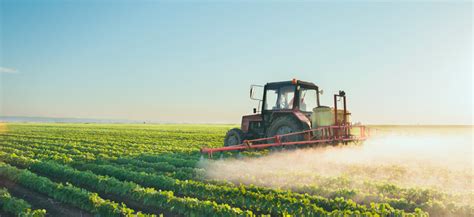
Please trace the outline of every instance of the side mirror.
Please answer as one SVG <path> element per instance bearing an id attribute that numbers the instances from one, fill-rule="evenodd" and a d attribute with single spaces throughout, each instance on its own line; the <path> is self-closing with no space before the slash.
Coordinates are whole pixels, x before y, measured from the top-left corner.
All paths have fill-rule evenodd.
<path id="1" fill-rule="evenodd" d="M 259 100 L 260 102 L 263 98 L 263 94 L 262 96 L 263 91 L 263 89 L 262 91 L 263 86 L 257 85 L 251 85 L 250 90 L 250 99 L 255 100 Z"/>
<path id="2" fill-rule="evenodd" d="M 323 89 L 320 89 L 319 92 L 320 95 L 323 95 L 324 91 Z"/>
<path id="3" fill-rule="evenodd" d="M 257 109 L 255 108 L 253 108 L 253 113 L 256 114 L 257 113 Z"/>

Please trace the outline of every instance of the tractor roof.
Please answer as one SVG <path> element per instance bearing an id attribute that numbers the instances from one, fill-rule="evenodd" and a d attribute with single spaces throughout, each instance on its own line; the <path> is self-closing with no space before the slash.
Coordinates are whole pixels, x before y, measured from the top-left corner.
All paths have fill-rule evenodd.
<path id="1" fill-rule="evenodd" d="M 303 80 L 296 80 L 294 81 L 292 80 L 288 81 L 272 82 L 270 82 L 266 84 L 267 88 L 275 88 L 283 86 L 294 85 L 295 85 L 295 81 L 297 82 L 297 84 L 308 87 L 313 87 L 317 88 L 318 86 L 311 82 L 301 81 Z"/>

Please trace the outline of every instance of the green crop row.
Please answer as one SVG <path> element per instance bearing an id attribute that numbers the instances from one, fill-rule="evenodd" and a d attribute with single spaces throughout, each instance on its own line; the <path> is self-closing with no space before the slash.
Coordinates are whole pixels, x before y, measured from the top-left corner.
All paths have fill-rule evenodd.
<path id="1" fill-rule="evenodd" d="M 235 198 L 243 198 L 230 203 L 235 206 L 262 212 L 263 211 L 274 214 L 288 213 L 295 214 L 304 213 L 313 210 L 317 210 L 319 205 L 328 211 L 339 210 L 348 210 L 364 212 L 371 212 L 376 213 L 382 210 L 394 213 L 399 211 L 392 208 L 386 204 L 376 204 L 371 209 L 367 209 L 363 206 L 358 205 L 351 201 L 347 201 L 341 198 L 329 199 L 321 197 L 297 194 L 266 189 L 265 195 L 256 192 L 262 192 L 263 188 L 258 188 L 254 191 L 252 191 L 253 186 L 246 189 L 243 185 L 238 188 L 234 187 L 230 187 L 216 186 L 194 181 L 181 182 L 177 180 L 165 176 L 147 175 L 158 177 L 167 181 L 166 183 L 176 183 L 173 185 L 154 185 L 153 187 L 166 190 L 170 190 L 180 194 L 211 200 L 215 200 L 218 202 L 228 202 Z M 115 177 L 120 176 L 124 169 L 116 169 Z M 109 166 L 106 171 L 113 171 L 114 167 Z M 140 177 L 140 173 L 128 177 Z M 198 194 L 197 187 L 202 193 Z M 122 163 L 125 163 L 126 159 L 122 159 Z M 184 187 L 181 183 L 187 183 Z M 271 203 L 267 200 L 271 197 Z M 272 204 L 280 204 L 278 207 Z M 385 209 L 377 209 L 382 206 Z M 84 164 L 79 162 L 79 165 Z M 296 197 L 296 200 L 291 199 Z"/>
<path id="2" fill-rule="evenodd" d="M 180 158 L 176 155 L 172 157 L 170 156 L 165 156 L 161 155 L 161 156 L 147 154 L 143 154 L 136 157 L 136 159 L 137 159 L 149 162 L 166 162 L 171 164 L 176 167 L 196 167 L 197 161 L 195 160 Z"/>
<path id="3" fill-rule="evenodd" d="M 61 202 L 72 205 L 95 214 L 103 216 L 148 216 L 140 212 L 137 213 L 123 204 L 119 204 L 102 198 L 96 194 L 74 186 L 70 184 L 65 184 L 65 185 L 56 183 L 45 177 L 39 176 L 25 169 L 19 169 L 4 163 L 0 161 L 0 176 L 26 187 L 34 191 L 47 195 L 52 198 Z"/>
<path id="4" fill-rule="evenodd" d="M 190 131 L 172 131 L 168 130 L 160 131 L 155 131 L 149 134 L 139 130 L 119 129 L 115 130 L 99 129 L 106 132 L 99 132 L 96 130 L 89 130 L 85 125 L 84 128 L 61 126 L 50 126 L 47 130 L 41 129 L 37 129 L 33 130 L 20 125 L 15 125 L 15 133 L 7 133 L 3 135 L 16 140 L 37 141 L 47 141 L 48 143 L 73 145 L 80 144 L 85 148 L 92 145 L 108 149 L 115 153 L 141 154 L 142 152 L 136 151 L 146 147 L 148 153 L 171 153 L 177 150 L 188 153 L 194 151 L 203 146 L 201 142 L 206 142 L 208 146 L 215 146 L 221 143 L 222 136 L 216 136 L 215 131 L 205 132 L 197 134 Z M 225 133 L 225 128 L 218 127 Z M 215 145 L 209 145 L 210 142 Z"/>
<path id="5" fill-rule="evenodd" d="M 214 200 L 221 203 L 227 202 L 232 205 L 260 212 L 275 214 L 287 213 L 294 214 L 310 213 L 314 212 L 319 213 L 322 206 L 326 211 L 341 210 L 346 210 L 377 213 L 377 211 L 382 210 L 394 213 L 399 211 L 392 208 L 387 204 L 376 205 L 387 207 L 383 209 L 372 208 L 372 211 L 351 201 L 347 201 L 341 198 L 331 199 L 327 199 L 322 197 L 312 196 L 306 196 L 311 199 L 301 197 L 293 201 L 293 195 L 271 192 L 267 192 L 265 195 L 247 190 L 242 186 L 239 188 L 234 188 L 212 185 L 194 181 L 181 181 L 164 176 L 148 174 L 148 179 L 153 178 L 155 179 L 144 184 L 156 183 L 153 187 L 160 189 L 173 191 L 182 195 L 196 197 L 208 200 Z M 122 169 L 116 169 L 109 165 L 107 169 L 101 171 L 104 172 L 114 171 L 115 178 L 128 174 Z M 141 177 L 142 173 L 130 172 L 132 174 L 127 177 Z M 144 178 L 139 178 L 132 180 L 141 182 Z M 75 165 L 86 165 L 82 162 Z M 92 167 L 95 164 L 86 164 Z M 278 207 L 272 204 L 280 204 Z M 158 183 L 163 183 L 160 185 L 155 185 Z M 86 168 L 92 170 L 92 168 Z M 105 175 L 111 175 L 110 173 Z"/>
<path id="6" fill-rule="evenodd" d="M 451 196 L 439 195 L 435 192 L 428 192 L 424 189 L 410 189 L 380 185 L 377 183 L 365 185 L 360 188 L 350 185 L 341 184 L 336 180 L 324 180 L 313 185 L 296 186 L 280 189 L 230 183 L 204 179 L 205 169 L 199 167 L 199 148 L 203 146 L 212 147 L 221 146 L 223 137 L 230 126 L 204 125 L 197 126 L 183 125 L 122 125 L 68 124 L 9 124 L 9 130 L 0 134 L 0 150 L 15 157 L 11 164 L 24 166 L 25 159 L 53 160 L 58 165 L 64 164 L 73 166 L 77 169 L 86 170 L 79 166 L 84 163 L 106 168 L 117 173 L 112 175 L 110 171 L 101 171 L 89 168 L 93 173 L 112 176 L 122 181 L 131 181 L 142 186 L 171 191 L 179 197 L 195 197 L 200 201 L 209 200 L 221 204 L 226 204 L 259 213 L 279 214 L 286 213 L 298 213 L 298 211 L 285 211 L 287 204 L 301 204 L 297 208 L 310 209 L 307 204 L 314 205 L 328 213 L 336 210 L 338 214 L 373 213 L 379 215 L 380 213 L 403 210 L 422 215 L 420 208 L 436 216 L 472 216 L 472 209 L 463 205 L 462 201 L 456 200 L 450 201 Z M 134 177 L 139 174 L 153 178 L 160 177 L 172 181 L 172 185 L 149 183 Z M 243 198 L 247 200 L 241 201 L 225 201 L 229 199 Z M 71 177 L 60 180 L 73 182 Z M 231 195 L 227 197 L 220 196 L 226 192 Z M 265 152 L 256 152 L 251 154 L 260 155 Z M 131 174 L 121 175 L 125 171 Z M 120 197 L 129 199 L 128 195 Z M 263 212 L 261 206 L 268 210 Z M 263 199 L 256 201 L 254 197 Z M 356 203 L 348 199 L 360 201 Z"/>
<path id="7" fill-rule="evenodd" d="M 360 216 L 386 215 L 399 216 L 406 216 L 403 211 L 396 210 L 385 204 L 374 205 L 371 209 L 374 212 L 370 212 L 363 210 L 355 210 L 351 211 L 349 205 L 341 206 L 341 204 L 347 204 L 345 200 L 341 199 L 334 200 L 341 208 L 341 210 L 334 209 L 329 212 L 306 201 L 302 202 L 296 199 L 279 197 L 278 195 L 260 194 L 238 188 L 223 188 L 218 186 L 214 187 L 207 184 L 191 181 L 185 181 L 175 180 L 165 176 L 159 176 L 142 173 L 138 173 L 120 169 L 109 166 L 101 167 L 94 164 L 86 164 L 88 169 L 98 173 L 98 168 L 102 168 L 101 172 L 110 175 L 127 178 L 150 185 L 154 183 L 159 183 L 159 187 L 167 186 L 169 187 L 174 186 L 182 192 L 186 190 L 187 195 L 196 194 L 197 191 L 201 197 L 210 197 L 205 195 L 211 195 L 215 201 L 222 200 L 226 200 L 229 202 L 241 202 L 241 204 L 259 204 L 254 209 L 264 214 L 265 207 L 274 212 L 271 214 L 278 215 L 287 214 L 311 216 L 347 214 L 356 214 Z M 20 165 L 28 165 L 34 171 L 57 179 L 72 180 L 74 184 L 91 188 L 100 192 L 104 192 L 116 194 L 120 196 L 134 199 L 138 202 L 155 207 L 165 207 L 174 201 L 171 199 L 162 199 L 156 196 L 154 189 L 145 189 L 131 182 L 121 182 L 113 178 L 99 176 L 89 172 L 81 172 L 60 164 L 52 162 L 38 162 L 24 158 L 12 156 L 8 161 L 12 162 L 16 162 Z M 181 206 L 182 210 L 176 210 L 179 214 L 188 215 L 208 216 L 212 213 L 220 213 L 221 209 L 208 209 L 196 207 L 189 208 Z M 164 194 L 169 197 L 174 197 L 172 192 L 168 192 L 162 191 L 160 195 Z M 418 210 L 415 215 L 421 216 L 424 213 Z M 226 213 L 225 216 L 234 215 L 236 213 Z M 232 207 L 231 211 L 240 210 Z M 146 203 L 153 200 L 152 204 Z M 85 165 L 79 162 L 77 165 Z M 181 207 L 174 204 L 173 207 Z M 215 207 L 219 205 L 214 202 Z M 280 205 L 275 207 L 275 203 Z M 244 215 L 249 215 L 249 211 Z M 114 189 L 109 188 L 113 185 Z M 135 198 L 143 198 L 142 200 Z M 357 204 L 352 203 L 353 206 Z"/>
<path id="8" fill-rule="evenodd" d="M 9 213 L 16 216 L 23 217 L 42 217 L 46 215 L 46 210 L 44 209 L 31 209 L 31 205 L 27 202 L 24 200 L 16 198 L 10 195 L 10 194 L 7 189 L 3 188 L 0 188 L 0 207 L 4 212 Z"/>
<path id="9" fill-rule="evenodd" d="M 158 209 L 162 209 L 167 212 L 187 216 L 253 216 L 252 212 L 248 211 L 243 211 L 237 208 L 233 208 L 226 204 L 219 204 L 209 201 L 203 201 L 193 198 L 185 197 L 183 198 L 174 196 L 173 192 L 167 191 L 160 191 L 150 188 L 144 188 L 132 182 L 123 182 L 111 177 L 97 175 L 91 172 L 85 171 L 85 172 L 76 170 L 65 165 L 62 165 L 55 162 L 44 162 L 11 156 L 5 161 L 16 163 L 21 166 L 28 166 L 32 171 L 63 181 L 68 181 L 74 184 L 96 191 L 115 195 L 135 201 L 140 203 L 147 207 Z"/>
<path id="10" fill-rule="evenodd" d="M 170 162 L 149 162 L 140 160 L 133 158 L 128 157 L 126 158 L 119 158 L 116 160 L 98 160 L 92 162 L 102 162 L 106 164 L 115 165 L 125 165 L 129 167 L 137 168 L 140 172 L 145 170 L 150 173 L 167 174 L 165 175 L 175 177 L 183 180 L 203 180 L 204 173 L 205 173 L 204 169 L 200 168 L 184 167 L 175 167 L 172 162 L 173 160 L 168 161 Z"/>
<path id="11" fill-rule="evenodd" d="M 231 205 L 257 212 L 269 213 L 275 215 L 289 214 L 298 216 L 301 215 L 318 215 L 322 213 L 341 210 L 354 211 L 364 214 L 373 214 L 386 215 L 390 214 L 399 215 L 403 215 L 403 211 L 397 210 L 392 208 L 387 204 L 375 204 L 369 209 L 363 206 L 358 205 L 350 200 L 348 201 L 341 198 L 331 199 L 307 195 L 296 199 L 290 194 L 275 193 L 277 192 L 263 194 L 248 190 L 245 186 L 235 187 L 220 186 L 189 180 L 184 181 L 161 175 L 138 172 L 124 168 L 119 168 L 109 165 L 99 165 L 96 163 L 84 163 L 72 163 L 77 168 L 84 170 L 89 170 L 95 173 L 114 177 L 119 179 L 132 181 L 148 187 L 172 191 L 185 196 L 190 196 L 207 200 L 213 200 L 217 202 L 226 202 Z"/>
<path id="12" fill-rule="evenodd" d="M 418 205 L 404 199 L 388 198 L 377 199 L 379 195 L 366 195 L 370 200 L 368 201 L 374 201 L 387 202 L 392 206 L 398 209 L 409 210 L 413 211 L 416 207 L 423 207 L 423 209 L 442 211 L 445 211 L 442 213 L 472 213 L 472 209 L 467 208 L 463 207 L 452 206 L 446 207 L 439 206 L 439 202 L 427 202 L 426 204 L 422 204 Z M 288 194 L 288 192 L 282 192 L 271 189 L 258 188 L 250 186 L 246 186 L 246 191 L 263 192 L 267 194 L 270 193 L 284 194 L 284 197 L 296 198 L 299 200 L 303 199 L 304 200 L 309 199 L 311 203 L 318 203 L 318 200 L 314 201 L 314 196 L 309 197 L 307 196 L 301 197 L 301 194 L 296 194 L 294 193 Z M 50 151 L 46 151 L 46 148 L 52 147 L 56 150 L 61 151 L 57 146 L 48 146 L 44 145 L 40 147 L 44 148 L 42 149 L 38 148 L 33 150 L 30 150 L 29 154 L 36 154 L 36 156 L 40 153 L 44 152 L 44 156 L 57 160 L 65 162 L 71 161 L 71 159 L 63 161 L 69 158 L 64 156 L 64 154 L 60 154 L 60 152 L 54 153 Z M 151 173 L 150 168 L 146 167 L 146 165 L 140 165 L 143 167 L 138 167 L 134 166 L 133 169 L 139 171 L 145 171 Z M 181 167 L 174 172 L 181 175 L 185 174 L 181 171 Z M 84 156 L 84 154 L 80 152 L 76 152 L 74 156 Z M 27 146 L 16 146 L 16 148 L 27 149 Z M 181 194 L 180 189 L 174 193 Z M 126 163 L 126 159 L 122 159 L 122 163 Z M 327 210 L 329 206 L 322 206 Z M 336 198 L 331 199 L 334 200 L 341 200 Z M 447 209 L 452 210 L 447 212 L 446 211 Z M 24 152 L 19 155 L 25 154 Z M 135 162 L 138 160 L 132 160 Z M 128 164 L 127 167 L 131 167 Z M 330 205 L 328 209 L 331 209 Z M 189 176 L 187 177 L 184 178 L 190 178 Z M 113 164 L 109 162 L 108 164 Z M 154 163 L 149 163 L 152 165 Z M 359 196 L 364 194 L 359 194 Z M 186 173 L 191 174 L 193 173 Z"/>
<path id="13" fill-rule="evenodd" d="M 95 154 L 87 152 L 82 152 L 78 150 L 74 150 L 66 149 L 56 145 L 44 145 L 35 143 L 31 144 L 20 144 L 9 141 L 1 141 L 2 145 L 0 149 L 8 153 L 16 153 L 20 155 L 24 155 L 26 154 L 30 157 L 41 159 L 53 160 L 65 163 L 71 162 L 72 160 L 83 161 L 91 161 L 95 159 Z M 134 159 L 127 157 L 114 159 L 114 158 L 109 156 L 108 153 L 99 153 L 102 157 L 100 161 L 106 161 L 111 164 L 118 163 L 124 163 L 128 164 L 132 163 L 138 168 L 143 169 L 152 170 L 158 173 L 167 173 L 167 174 L 180 179 L 202 179 L 204 171 L 202 168 L 178 167 L 173 166 L 173 162 L 161 162 L 153 163 Z"/>

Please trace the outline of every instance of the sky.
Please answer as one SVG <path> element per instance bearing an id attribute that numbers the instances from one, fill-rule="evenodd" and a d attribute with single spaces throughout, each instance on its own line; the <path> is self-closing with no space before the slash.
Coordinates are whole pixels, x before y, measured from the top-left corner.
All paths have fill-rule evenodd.
<path id="1" fill-rule="evenodd" d="M 251 113 L 257 102 L 249 99 L 249 85 L 295 78 L 313 82 L 325 91 L 321 99 L 321 104 L 332 105 L 332 94 L 343 89 L 347 94 L 347 105 L 354 121 L 370 124 L 473 124 L 473 43 L 473 4 L 469 1 L 440 2 L 422 1 L 367 2 L 341 1 L 333 2 L 315 1 L 297 2 L 275 1 L 76 1 L 20 1 L 0 0 L 0 116 L 28 116 L 140 120 L 158 122 L 224 123 L 239 123 L 242 115 Z"/>

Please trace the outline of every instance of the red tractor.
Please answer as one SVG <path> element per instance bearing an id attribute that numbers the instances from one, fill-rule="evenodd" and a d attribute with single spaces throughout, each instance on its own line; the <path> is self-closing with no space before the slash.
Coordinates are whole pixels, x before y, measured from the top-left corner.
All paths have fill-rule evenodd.
<path id="1" fill-rule="evenodd" d="M 334 95 L 334 108 L 320 105 L 319 95 L 323 92 L 313 83 L 294 79 L 290 81 L 274 82 L 268 83 L 263 86 L 263 97 L 259 99 L 255 97 L 257 87 L 262 87 L 257 85 L 252 85 L 250 91 L 250 98 L 254 100 L 258 100 L 260 109 L 253 108 L 254 114 L 243 116 L 242 119 L 241 128 L 235 128 L 228 131 L 224 141 L 224 147 L 211 149 L 205 148 L 200 151 L 212 155 L 213 152 L 237 150 L 241 150 L 253 148 L 263 148 L 279 146 L 306 145 L 312 145 L 322 143 L 334 143 L 354 141 L 365 139 L 365 130 L 364 126 L 353 126 L 350 122 L 350 114 L 346 108 L 346 97 L 344 91 L 339 91 L 339 93 Z M 339 100 L 342 100 L 342 109 L 337 108 Z M 353 133 L 358 130 L 358 137 Z"/>

